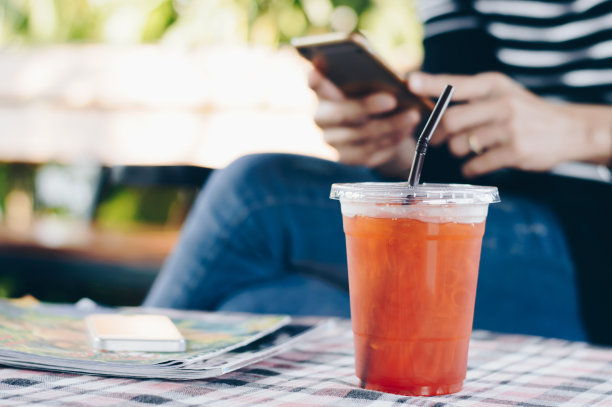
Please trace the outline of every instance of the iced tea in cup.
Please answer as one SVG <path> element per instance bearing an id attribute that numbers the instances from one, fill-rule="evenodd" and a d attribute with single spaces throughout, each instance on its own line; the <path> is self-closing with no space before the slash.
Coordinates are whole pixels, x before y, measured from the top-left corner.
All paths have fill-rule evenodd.
<path id="1" fill-rule="evenodd" d="M 406 183 L 333 184 L 330 198 L 340 200 L 346 239 L 352 324 L 354 338 L 356 374 L 363 388 L 411 396 L 429 396 L 459 392 L 466 374 L 468 346 L 472 325 L 481 247 L 489 203 L 499 202 L 498 188 L 449 184 L 423 184 L 412 188 Z"/>

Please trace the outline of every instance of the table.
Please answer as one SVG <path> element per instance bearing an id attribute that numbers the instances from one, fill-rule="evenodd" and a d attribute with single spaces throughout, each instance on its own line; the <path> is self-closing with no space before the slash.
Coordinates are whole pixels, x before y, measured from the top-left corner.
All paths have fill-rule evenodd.
<path id="1" fill-rule="evenodd" d="M 251 406 L 255 405 L 290 406 L 334 405 L 339 406 L 397 406 L 402 405 L 435 406 L 511 405 L 536 406 L 612 406 L 612 348 L 597 347 L 582 343 L 530 336 L 497 334 L 485 331 L 475 331 L 472 336 L 467 377 L 462 392 L 452 395 L 425 398 L 399 396 L 360 389 L 354 373 L 352 339 L 349 321 L 340 321 L 337 326 L 323 336 L 300 343 L 293 349 L 270 359 L 214 379 L 187 381 L 139 380 L 0 368 L 0 406 L 19 406 L 39 403 L 47 405 L 100 406 L 145 406 L 149 405 L 174 406 Z"/>

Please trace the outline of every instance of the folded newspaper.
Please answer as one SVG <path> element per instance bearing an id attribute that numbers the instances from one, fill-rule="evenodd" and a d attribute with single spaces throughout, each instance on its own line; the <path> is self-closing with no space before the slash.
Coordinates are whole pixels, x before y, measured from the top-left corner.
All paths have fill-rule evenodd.
<path id="1" fill-rule="evenodd" d="M 325 330 L 333 322 L 303 318 L 292 320 L 289 316 L 230 313 L 216 313 L 138 308 L 103 308 L 103 312 L 164 314 L 170 317 L 187 342 L 187 351 L 178 353 L 127 352 L 95 352 L 87 333 L 84 318 L 89 314 L 102 311 L 98 308 L 84 310 L 73 306 L 49 304 L 36 301 L 0 300 L 0 365 L 31 369 L 125 377 L 182 380 L 197 379 L 218 376 L 259 361 L 290 348 L 295 342 Z"/>

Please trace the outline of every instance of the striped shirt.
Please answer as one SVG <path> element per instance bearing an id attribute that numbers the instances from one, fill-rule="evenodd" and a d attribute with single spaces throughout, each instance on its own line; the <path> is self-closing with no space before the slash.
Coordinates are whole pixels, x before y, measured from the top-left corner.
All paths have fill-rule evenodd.
<path id="1" fill-rule="evenodd" d="M 453 53 L 458 57 L 469 58 L 474 64 L 472 73 L 490 70 L 504 72 L 535 93 L 544 97 L 585 103 L 612 104 L 612 1 L 606 0 L 545 1 L 513 0 L 478 0 L 472 1 L 450 0 L 421 0 L 420 13 L 425 25 L 426 70 L 440 72 L 448 62 L 439 67 L 435 66 L 437 61 L 427 60 L 427 54 L 431 47 L 441 47 L 447 40 L 461 51 Z M 470 40 L 459 44 L 457 39 Z M 487 57 L 478 54 L 488 53 Z"/>
<path id="2" fill-rule="evenodd" d="M 612 0 L 537 0 L 421 0 L 419 12 L 425 28 L 425 57 L 423 68 L 425 72 L 468 74 L 489 71 L 503 72 L 536 94 L 549 99 L 581 103 L 612 104 Z M 582 169 L 577 166 L 570 170 L 573 175 L 610 181 L 611 175 L 605 168 L 582 165 Z"/>

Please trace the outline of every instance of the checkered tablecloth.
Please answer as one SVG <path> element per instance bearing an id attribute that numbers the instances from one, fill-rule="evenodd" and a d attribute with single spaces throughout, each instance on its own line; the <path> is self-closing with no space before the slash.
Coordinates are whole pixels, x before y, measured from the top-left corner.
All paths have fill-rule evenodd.
<path id="1" fill-rule="evenodd" d="M 474 332 L 472 336 L 467 377 L 462 391 L 454 395 L 431 397 L 406 397 L 359 389 L 354 373 L 352 339 L 349 322 L 342 321 L 335 329 L 324 336 L 301 343 L 292 350 L 265 361 L 215 379 L 179 382 L 174 381 L 125 379 L 0 368 L 0 406 L 50 405 L 91 406 L 145 406 L 149 405 L 172 406 L 308 406 L 323 405 L 346 406 L 394 406 L 399 405 L 436 406 L 512 405 L 527 406 L 612 406 L 612 348 L 600 348 L 581 343 L 535 337 L 497 334 L 481 331 Z"/>

